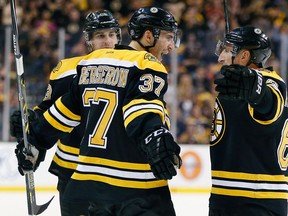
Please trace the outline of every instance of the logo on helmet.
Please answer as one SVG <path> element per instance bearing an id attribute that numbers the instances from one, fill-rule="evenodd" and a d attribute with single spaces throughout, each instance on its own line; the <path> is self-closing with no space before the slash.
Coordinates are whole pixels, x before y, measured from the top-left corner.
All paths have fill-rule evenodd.
<path id="1" fill-rule="evenodd" d="M 255 28 L 254 31 L 255 33 L 260 35 L 262 32 L 259 28 Z"/>
<path id="2" fill-rule="evenodd" d="M 159 10 L 155 7 L 153 7 L 150 9 L 151 13 L 157 13 L 158 11 Z"/>

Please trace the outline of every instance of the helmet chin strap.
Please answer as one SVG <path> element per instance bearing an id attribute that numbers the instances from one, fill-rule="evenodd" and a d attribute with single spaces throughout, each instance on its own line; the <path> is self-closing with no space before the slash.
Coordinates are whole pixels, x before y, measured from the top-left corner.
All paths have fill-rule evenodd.
<path id="1" fill-rule="evenodd" d="M 232 56 L 231 58 L 232 60 L 232 64 L 234 64 L 235 56 Z"/>
<path id="2" fill-rule="evenodd" d="M 155 46 L 157 42 L 158 38 L 157 40 L 154 36 L 154 40 L 153 45 L 149 46 L 144 46 L 138 39 L 137 42 L 141 47 L 145 49 L 145 51 L 149 52 L 149 49 Z"/>

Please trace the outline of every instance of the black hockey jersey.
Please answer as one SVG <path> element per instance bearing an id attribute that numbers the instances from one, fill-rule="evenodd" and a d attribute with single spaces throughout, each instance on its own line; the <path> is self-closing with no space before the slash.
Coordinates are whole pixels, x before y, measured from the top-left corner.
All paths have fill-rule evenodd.
<path id="1" fill-rule="evenodd" d="M 83 133 L 83 129 L 82 125 L 79 125 L 70 133 L 64 136 L 57 141 L 57 146 L 56 151 L 48 171 L 65 181 L 69 179 L 76 168 L 78 160 L 79 151 L 79 147 Z M 70 90 L 70 86 L 74 77 L 77 75 L 76 67 L 79 62 L 82 58 L 82 56 L 79 57 L 69 58 L 60 61 L 56 67 L 52 71 L 50 75 L 49 82 L 45 96 L 42 102 L 37 106 L 33 109 L 38 113 L 43 114 L 58 98 Z"/>
<path id="2" fill-rule="evenodd" d="M 65 199 L 70 200 L 93 200 L 98 199 L 114 201 L 124 200 L 133 196 L 149 196 L 149 194 L 163 194 L 163 198 L 170 198 L 167 181 L 155 179 L 145 154 L 140 148 L 139 143 L 145 133 L 168 123 L 166 106 L 163 97 L 167 89 L 167 72 L 164 66 L 152 55 L 145 51 L 137 51 L 125 46 L 117 46 L 115 50 L 107 49 L 97 50 L 84 57 L 77 66 L 77 76 L 74 81 L 70 92 L 62 96 L 44 115 L 44 120 L 32 125 L 32 130 L 43 142 L 38 144 L 45 148 L 50 148 L 62 132 L 70 133 L 74 127 L 78 126 L 80 121 L 85 123 L 85 129 L 80 148 L 79 163 L 65 191 Z"/>
<path id="3" fill-rule="evenodd" d="M 257 114 L 253 108 L 244 100 L 228 100 L 220 98 L 216 98 L 216 102 L 214 110 L 214 116 L 211 133 L 210 151 L 212 171 L 212 188 L 209 207 L 216 209 L 236 209 L 248 204 L 258 205 L 280 215 L 287 216 L 287 209 L 288 187 L 287 182 L 288 178 L 287 165 L 287 127 L 284 123 L 288 116 L 287 108 L 283 108 L 286 98 L 286 86 L 283 80 L 279 77 L 275 71 L 261 70 L 267 85 L 271 90 L 274 95 L 275 101 L 274 105 L 275 109 L 268 117 Z"/>

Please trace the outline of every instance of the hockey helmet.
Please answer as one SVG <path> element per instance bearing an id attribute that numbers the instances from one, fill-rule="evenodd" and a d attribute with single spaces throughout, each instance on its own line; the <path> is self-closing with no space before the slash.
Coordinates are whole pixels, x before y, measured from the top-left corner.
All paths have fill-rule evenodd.
<path id="1" fill-rule="evenodd" d="M 157 7 L 144 7 L 135 11 L 128 23 L 128 32 L 132 40 L 134 40 L 138 41 L 143 35 L 146 30 L 151 30 L 153 34 L 153 36 L 157 39 L 159 38 L 161 30 L 163 30 L 175 33 L 174 39 L 175 47 L 179 47 L 180 43 L 180 37 L 178 29 L 178 25 L 175 19 L 172 14 L 165 10 Z"/>
<path id="2" fill-rule="evenodd" d="M 240 27 L 233 30 L 227 34 L 226 34 L 223 45 L 224 44 L 229 44 L 233 46 L 232 51 L 232 56 L 235 57 L 241 49 L 246 49 L 250 51 L 251 55 L 250 63 L 253 63 L 260 67 L 264 67 L 265 64 L 271 54 L 271 46 L 269 38 L 264 33 L 261 29 L 251 26 L 246 26 L 244 27 Z M 218 54 L 220 54 L 219 52 L 218 50 Z M 220 46 L 219 43 L 218 46 Z"/>
<path id="3" fill-rule="evenodd" d="M 116 35 L 117 33 L 118 45 L 121 41 L 121 30 L 118 21 L 112 14 L 112 13 L 107 10 L 100 10 L 102 11 L 92 12 L 90 13 L 86 16 L 84 24 L 83 31 L 85 35 L 86 42 L 90 41 L 92 37 L 92 33 L 98 30 L 113 29 L 115 29 Z"/>

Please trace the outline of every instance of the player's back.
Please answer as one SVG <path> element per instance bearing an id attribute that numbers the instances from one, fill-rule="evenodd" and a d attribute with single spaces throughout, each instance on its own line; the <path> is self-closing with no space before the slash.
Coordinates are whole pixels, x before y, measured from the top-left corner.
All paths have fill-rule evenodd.
<path id="1" fill-rule="evenodd" d="M 79 191 L 81 198 L 90 200 L 94 197 L 90 190 L 94 190 L 97 193 L 101 192 L 103 199 L 116 200 L 121 200 L 136 194 L 146 195 L 155 190 L 168 196 L 168 192 L 167 181 L 161 180 L 157 180 L 152 173 L 145 154 L 140 150 L 138 142 L 145 131 L 157 125 L 163 125 L 165 121 L 165 103 L 163 100 L 163 95 L 167 89 L 167 73 L 165 67 L 152 55 L 144 51 L 139 51 L 124 49 L 119 49 L 112 50 L 104 49 L 95 51 L 83 58 L 77 66 L 78 78 L 78 96 L 81 97 L 81 102 L 83 106 L 81 110 L 81 121 L 86 122 L 85 133 L 81 143 L 79 161 L 76 171 L 72 177 L 72 183 L 73 187 L 87 188 L 88 191 Z M 75 199 L 79 198 L 79 194 L 73 193 L 69 194 L 70 199 Z M 144 120 L 150 117 L 149 124 Z"/>

